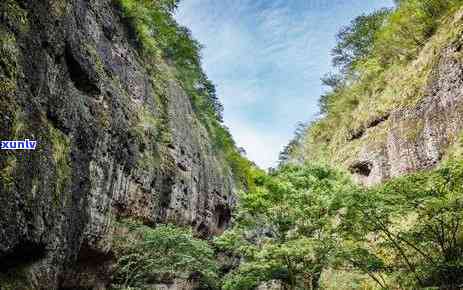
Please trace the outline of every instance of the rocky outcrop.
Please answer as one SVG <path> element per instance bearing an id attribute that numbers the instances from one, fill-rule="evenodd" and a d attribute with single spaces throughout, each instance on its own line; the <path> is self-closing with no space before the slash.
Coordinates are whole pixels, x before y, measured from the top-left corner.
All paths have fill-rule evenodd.
<path id="1" fill-rule="evenodd" d="M 33 1 L 6 0 L 0 3 L 0 118 L 3 122 L 0 132 L 0 140 L 38 140 L 37 151 L 2 151 L 0 157 L 0 289 L 105 289 L 113 258 L 111 247 L 115 221 L 121 217 L 136 218 L 150 224 L 169 222 L 192 226 L 199 235 L 206 236 L 222 232 L 228 225 L 234 202 L 232 177 L 229 169 L 212 146 L 207 131 L 195 115 L 189 98 L 175 79 L 163 78 L 152 66 L 163 66 L 162 60 L 146 60 L 138 54 L 132 31 L 121 16 L 114 0 L 55 0 Z"/>
<path id="2" fill-rule="evenodd" d="M 393 177 L 401 176 L 408 173 L 431 168 L 437 165 L 445 154 L 449 146 L 457 140 L 463 128 L 463 63 L 461 58 L 463 38 L 461 38 L 442 50 L 439 61 L 433 69 L 424 98 L 415 105 L 407 108 L 398 108 L 393 111 L 385 123 L 370 128 L 364 133 L 369 142 L 364 142 L 355 162 L 347 164 L 358 181 L 366 185 L 372 185 Z"/>

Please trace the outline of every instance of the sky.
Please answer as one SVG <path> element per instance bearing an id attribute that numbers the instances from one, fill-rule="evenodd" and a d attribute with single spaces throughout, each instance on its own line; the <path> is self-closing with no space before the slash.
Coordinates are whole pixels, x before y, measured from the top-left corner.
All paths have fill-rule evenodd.
<path id="1" fill-rule="evenodd" d="M 191 30 L 194 37 L 204 46 L 202 53 L 204 70 L 217 88 L 218 95 L 224 106 L 224 119 L 238 145 L 246 150 L 248 158 L 264 169 L 275 166 L 277 162 L 279 153 L 290 140 L 298 122 L 305 122 L 314 119 L 318 112 L 318 97 L 327 89 L 322 86 L 320 78 L 331 70 L 331 50 L 336 44 L 336 32 L 357 16 L 379 8 L 392 6 L 392 0 L 182 0 L 176 15 L 177 21 Z"/>

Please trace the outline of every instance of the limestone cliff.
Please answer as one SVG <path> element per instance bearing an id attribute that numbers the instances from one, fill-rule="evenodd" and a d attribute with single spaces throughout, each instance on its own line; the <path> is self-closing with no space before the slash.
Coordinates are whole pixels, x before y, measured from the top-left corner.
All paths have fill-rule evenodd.
<path id="1" fill-rule="evenodd" d="M 390 69 L 380 76 L 375 76 L 365 84 L 369 89 L 358 98 L 352 95 L 352 108 L 344 104 L 346 109 L 337 115 L 324 116 L 308 129 L 298 146 L 293 150 L 290 161 L 297 163 L 316 160 L 349 170 L 357 181 L 365 185 L 373 185 L 394 177 L 421 170 L 430 169 L 438 165 L 449 149 L 460 138 L 463 127 L 463 70 L 462 53 L 463 33 L 462 29 L 463 11 L 459 10 L 442 21 L 435 35 L 427 41 L 416 59 L 404 66 Z M 353 84 L 352 94 L 357 93 Z"/>
<path id="2" fill-rule="evenodd" d="M 463 64 L 458 58 L 462 48 L 460 42 L 456 42 L 445 47 L 442 51 L 439 59 L 434 68 L 427 84 L 425 96 L 415 106 L 394 109 L 378 126 L 373 126 L 365 131 L 364 140 L 355 161 L 351 161 L 350 168 L 358 180 L 367 185 L 375 184 L 384 180 L 425 169 L 430 169 L 438 165 L 451 145 L 456 141 L 463 127 Z M 373 143 L 365 140 L 369 140 L 368 135 L 373 136 Z M 382 139 L 377 135 L 383 135 Z"/>
<path id="3" fill-rule="evenodd" d="M 119 6 L 112 0 L 26 1 L 5 0 L 0 3 L 0 103 L 0 140 L 38 140 L 37 151 L 1 151 L 0 159 L 0 289 L 105 289 L 113 256 L 111 246 L 116 219 L 123 217 L 135 218 L 150 224 L 169 222 L 192 226 L 199 235 L 206 236 L 222 232 L 228 224 L 234 203 L 234 182 L 230 169 L 211 143 L 208 132 L 195 114 L 190 98 L 175 79 L 169 76 L 169 67 L 162 58 L 148 60 L 140 56 L 130 27 L 121 15 Z M 162 75 L 153 66 L 162 67 L 166 72 Z"/>

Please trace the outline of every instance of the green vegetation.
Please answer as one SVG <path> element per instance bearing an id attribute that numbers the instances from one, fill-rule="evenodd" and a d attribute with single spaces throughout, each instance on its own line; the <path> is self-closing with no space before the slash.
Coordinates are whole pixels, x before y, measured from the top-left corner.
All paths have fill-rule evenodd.
<path id="1" fill-rule="evenodd" d="M 336 46 L 333 50 L 333 65 L 343 68 L 345 73 L 354 68 L 371 55 L 374 49 L 373 45 L 377 33 L 383 26 L 387 17 L 391 14 L 391 10 L 387 9 L 381 9 L 369 15 L 362 15 L 353 20 L 350 25 L 343 28 L 341 30 L 337 35 L 338 42 Z M 339 80 L 335 82 L 326 82 L 324 83 L 330 86 L 335 87 L 339 84 Z"/>
<path id="2" fill-rule="evenodd" d="M 241 155 L 228 129 L 222 124 L 223 120 L 222 115 L 223 108 L 217 96 L 215 87 L 202 70 L 201 63 L 201 45 L 193 39 L 189 30 L 177 24 L 172 15 L 178 4 L 179 0 L 163 0 L 159 1 L 139 0 L 118 0 L 124 16 L 131 25 L 136 41 L 140 46 L 140 50 L 152 70 L 154 87 L 159 89 L 160 101 L 165 112 L 168 101 L 165 96 L 165 88 L 160 88 L 161 84 L 168 84 L 164 79 L 176 79 L 190 98 L 196 114 L 203 125 L 207 129 L 213 144 L 213 149 L 224 157 L 234 174 L 237 184 L 244 187 L 252 186 L 253 175 L 255 170 L 254 165 Z"/>
<path id="3" fill-rule="evenodd" d="M 436 287 L 442 289 L 457 289 L 463 282 L 463 227 L 460 222 L 463 217 L 463 163 L 460 158 L 447 161 L 442 167 L 434 171 L 418 173 L 394 180 L 375 188 L 365 189 L 351 184 L 347 175 L 322 166 L 305 165 L 300 167 L 285 166 L 272 175 L 259 178 L 257 191 L 242 194 L 235 227 L 216 240 L 216 244 L 219 248 L 232 254 L 241 256 L 243 260 L 239 267 L 226 276 L 222 289 L 253 289 L 264 281 L 279 280 L 289 289 L 320 289 L 320 285 L 329 289 L 338 280 L 337 289 L 422 289 L 428 287 Z"/>
<path id="4" fill-rule="evenodd" d="M 463 1 L 455 0 L 402 0 L 398 2 L 398 7 L 389 17 L 385 25 L 377 33 L 375 40 L 372 44 L 374 48 L 374 53 L 371 57 L 377 57 L 382 65 L 387 65 L 396 62 L 413 60 L 425 45 L 427 40 L 436 32 L 442 18 L 450 12 L 454 12 L 454 8 L 461 5 Z"/>
<path id="5" fill-rule="evenodd" d="M 17 158 L 13 155 L 6 157 L 4 162 L 5 162 L 3 167 L 1 171 L 0 172 L 0 180 L 5 190 L 11 191 L 12 190 L 15 183 L 14 172 L 16 170 L 17 164 Z"/>
<path id="6" fill-rule="evenodd" d="M 9 27 L 13 27 L 17 26 L 20 31 L 26 31 L 28 28 L 28 24 L 27 11 L 20 7 L 17 1 L 13 0 L 5 0 L 0 3 L 0 11 L 4 12 L 2 21 Z"/>
<path id="7" fill-rule="evenodd" d="M 185 279 L 199 277 L 204 289 L 253 289 L 267 281 L 277 280 L 287 289 L 459 289 L 463 283 L 463 162 L 460 148 L 454 148 L 439 169 L 409 175 L 372 188 L 362 188 L 352 183 L 347 173 L 333 169 L 330 165 L 346 161 L 357 153 L 363 141 L 375 146 L 385 140 L 388 127 L 387 115 L 397 106 L 413 106 L 422 98 L 432 70 L 439 60 L 442 49 L 463 35 L 462 17 L 456 17 L 463 2 L 459 0 L 400 0 L 394 9 L 384 9 L 357 18 L 338 34 L 338 44 L 333 51 L 333 64 L 340 72 L 327 75 L 322 82 L 331 89 L 320 99 L 321 118 L 310 124 L 298 124 L 295 139 L 281 152 L 279 169 L 266 176 L 241 155 L 222 120 L 222 108 L 218 101 L 214 87 L 201 70 L 200 45 L 192 39 L 189 31 L 176 23 L 171 16 L 178 1 L 119 0 L 124 13 L 132 26 L 143 56 L 164 60 L 165 65 L 151 61 L 151 69 L 160 73 L 153 78 L 153 86 L 163 93 L 164 78 L 175 77 L 190 97 L 196 113 L 212 139 L 213 149 L 222 153 L 233 170 L 235 177 L 245 190 L 240 195 L 233 227 L 211 243 L 195 238 L 191 231 L 168 225 L 153 228 L 133 223 L 122 225 L 128 230 L 116 243 L 118 259 L 115 280 L 116 284 L 131 289 L 179 277 Z M 154 134 L 160 123 L 150 113 L 142 112 L 137 130 L 141 136 Z M 218 270 L 213 249 L 240 259 L 240 263 L 224 274 Z M 408 138 L 415 139 L 424 125 L 418 121 L 401 124 L 409 134 Z M 373 122 L 382 131 L 363 135 Z M 287 164 L 295 160 L 300 164 L 309 159 L 312 163 L 298 166 Z M 168 101 L 161 92 L 158 99 L 167 107 Z"/>
<path id="8" fill-rule="evenodd" d="M 7 111 L 12 113 L 16 110 L 15 105 L 15 101 L 14 94 L 17 88 L 16 85 L 16 81 L 18 74 L 17 60 L 18 56 L 18 52 L 14 35 L 0 28 L 0 102 L 6 106 Z"/>
<path id="9" fill-rule="evenodd" d="M 144 285 L 161 283 L 176 278 L 180 278 L 185 280 L 196 278 L 202 287 L 214 287 L 218 283 L 217 276 L 217 267 L 214 257 L 214 252 L 207 242 L 193 237 L 191 230 L 179 228 L 172 225 L 161 225 L 155 228 L 152 228 L 135 223 L 126 221 L 118 226 L 127 229 L 127 233 L 117 238 L 116 241 L 115 250 L 119 258 L 115 267 L 114 283 L 125 288 L 135 289 Z"/>
<path id="10" fill-rule="evenodd" d="M 145 109 L 144 109 L 139 112 L 139 122 L 133 131 L 139 143 L 144 149 L 148 146 L 156 147 L 158 144 L 149 141 L 154 140 L 161 142 L 167 142 L 169 139 L 168 133 L 163 129 L 162 120 L 154 117 L 152 113 Z M 138 159 L 138 167 L 144 170 L 148 171 L 161 162 L 161 158 L 158 150 L 143 150 L 142 157 Z"/>
<path id="11" fill-rule="evenodd" d="M 463 249 L 463 229 L 460 223 L 463 216 L 463 194 L 462 189 L 463 163 L 460 159 L 449 161 L 439 169 L 434 171 L 419 173 L 397 179 L 373 189 L 355 192 L 346 202 L 347 209 L 342 218 L 342 227 L 345 238 L 345 246 L 340 254 L 343 259 L 347 259 L 352 266 L 367 274 L 383 288 L 399 287 L 403 289 L 414 289 L 428 287 L 438 287 L 448 289 L 456 289 L 462 284 L 463 262 L 461 253 Z"/>
<path id="12" fill-rule="evenodd" d="M 259 175 L 254 179 L 255 188 L 251 191 L 241 193 L 239 208 L 235 214 L 233 227 L 214 240 L 212 244 L 194 237 L 191 231 L 170 225 L 163 225 L 153 228 L 132 222 L 121 223 L 118 227 L 125 228 L 116 240 L 115 250 L 119 258 L 116 267 L 114 284 L 133 290 L 144 285 L 171 281 L 175 278 L 190 279 L 197 278 L 203 289 L 254 289 L 264 282 L 278 280 L 287 289 L 457 289 L 463 282 L 463 188 L 463 162 L 460 155 L 451 157 L 439 169 L 414 174 L 393 180 L 373 188 L 362 188 L 351 183 L 348 174 L 319 165 L 283 166 L 271 175 Z M 214 250 L 240 258 L 240 264 L 221 277 Z"/>
<path id="13" fill-rule="evenodd" d="M 12 80 L 16 80 L 17 74 L 17 53 L 18 55 L 16 44 L 16 40 L 13 34 L 7 32 L 0 28 L 0 57 L 1 55 L 0 62 L 1 68 L 6 77 Z"/>
<path id="14" fill-rule="evenodd" d="M 11 93 L 16 91 L 16 84 L 14 83 L 10 80 L 4 80 L 0 81 L 0 94 L 4 96 L 5 96 Z"/>
<path id="15" fill-rule="evenodd" d="M 303 123 L 302 122 L 297 125 L 294 135 L 293 139 L 288 143 L 280 153 L 279 157 L 279 161 L 281 165 L 287 162 L 292 158 L 295 156 L 299 156 L 302 155 L 296 151 L 300 151 L 303 144 L 304 139 L 307 134 L 307 131 L 309 127 L 309 124 Z"/>
<path id="16" fill-rule="evenodd" d="M 90 62 L 95 64 L 95 66 L 97 75 L 99 78 L 105 75 L 104 65 L 102 60 L 94 46 L 87 43 L 85 45 L 84 43 L 82 50 L 86 53 L 86 57 L 90 60 L 92 61 Z"/>
<path id="17" fill-rule="evenodd" d="M 347 193 L 352 186 L 345 175 L 320 166 L 295 167 L 291 166 L 286 166 L 277 173 L 267 177 L 260 177 L 258 181 L 259 186 L 254 192 L 244 193 L 240 198 L 240 207 L 236 227 L 217 239 L 216 244 L 223 250 L 242 256 L 244 261 L 238 268 L 226 277 L 223 289 L 253 289 L 262 282 L 275 279 L 281 280 L 288 289 L 318 289 L 320 276 L 322 272 L 328 265 L 339 242 L 336 232 L 337 226 L 334 219 L 341 208 L 340 198 Z"/>
<path id="18" fill-rule="evenodd" d="M 321 80 L 329 89 L 320 99 L 320 118 L 309 126 L 301 136 L 297 133 L 294 141 L 285 150 L 285 160 L 316 160 L 320 162 L 329 162 L 333 165 L 345 162 L 362 144 L 375 142 L 385 136 L 376 136 L 379 130 L 369 130 L 368 134 L 362 134 L 378 120 L 384 119 L 384 127 L 390 124 L 385 118 L 390 112 L 399 107 L 413 107 L 422 99 L 430 79 L 432 70 L 440 59 L 441 51 L 451 43 L 459 40 L 463 32 L 462 20 L 459 16 L 463 2 L 459 0 L 450 1 L 444 0 L 397 0 L 397 6 L 393 9 L 382 9 L 369 15 L 361 15 L 338 33 L 338 43 L 333 51 L 333 65 L 341 70 L 337 73 L 329 74 Z M 368 135 L 361 143 L 356 140 L 364 137 Z"/>
<path id="19" fill-rule="evenodd" d="M 154 57 L 163 58 L 174 67 L 173 73 L 192 100 L 194 107 L 202 119 L 210 122 L 222 120 L 222 106 L 219 102 L 215 92 L 215 87 L 207 78 L 201 69 L 200 44 L 192 38 L 190 31 L 186 28 L 178 25 L 173 18 L 172 14 L 177 6 L 178 1 L 173 1 L 119 0 L 125 16 L 131 23 L 135 31 L 137 40 L 141 45 L 144 52 L 148 57 Z"/>
<path id="20" fill-rule="evenodd" d="M 63 0 L 57 0 L 50 3 L 50 12 L 54 15 L 59 16 L 57 17 L 62 17 L 67 14 L 66 13 L 69 6 L 67 1 Z"/>
<path id="21" fill-rule="evenodd" d="M 27 125 L 25 121 L 26 120 L 26 116 L 23 111 L 19 111 L 15 112 L 13 125 L 11 131 L 12 138 L 17 139 L 15 140 L 26 137 L 28 135 L 26 135 L 28 131 Z"/>
<path id="22" fill-rule="evenodd" d="M 18 166 L 18 162 L 20 159 L 15 153 L 7 152 L 4 157 L 4 163 L 3 167 L 0 171 L 0 180 L 4 186 L 5 190 L 12 190 L 15 184 L 15 171 Z M 14 119 L 12 125 L 10 134 L 13 140 L 19 140 L 24 137 L 27 130 L 27 126 L 24 121 L 25 119 L 25 114 L 21 111 L 16 111 L 14 114 Z"/>
<path id="23" fill-rule="evenodd" d="M 71 178 L 72 171 L 70 157 L 70 141 L 69 137 L 63 134 L 63 133 L 51 125 L 49 126 L 52 150 L 52 156 L 55 163 L 56 173 L 56 177 L 54 195 L 54 202 L 57 207 L 63 203 L 62 197 Z"/>

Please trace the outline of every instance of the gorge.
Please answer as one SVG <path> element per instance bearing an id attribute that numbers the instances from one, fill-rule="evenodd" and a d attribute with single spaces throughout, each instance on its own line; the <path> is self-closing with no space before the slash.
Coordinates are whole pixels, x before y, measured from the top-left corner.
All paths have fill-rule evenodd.
<path id="1" fill-rule="evenodd" d="M 283 151 L 280 166 L 267 174 L 242 154 L 222 120 L 222 108 L 213 85 L 201 68 L 201 45 L 173 17 L 178 0 L 3 0 L 0 4 L 0 130 L 0 140 L 35 140 L 35 151 L 0 150 L 0 290 L 69 289 L 459 289 L 463 283 L 463 230 L 460 224 L 463 213 L 463 171 L 461 142 L 463 125 L 463 2 L 454 0 L 406 1 L 365 21 L 376 21 L 376 28 L 358 39 L 365 53 L 344 63 L 343 76 L 321 100 L 321 117 L 305 127 Z M 349 41 L 364 23 L 361 18 L 343 41 Z"/>

